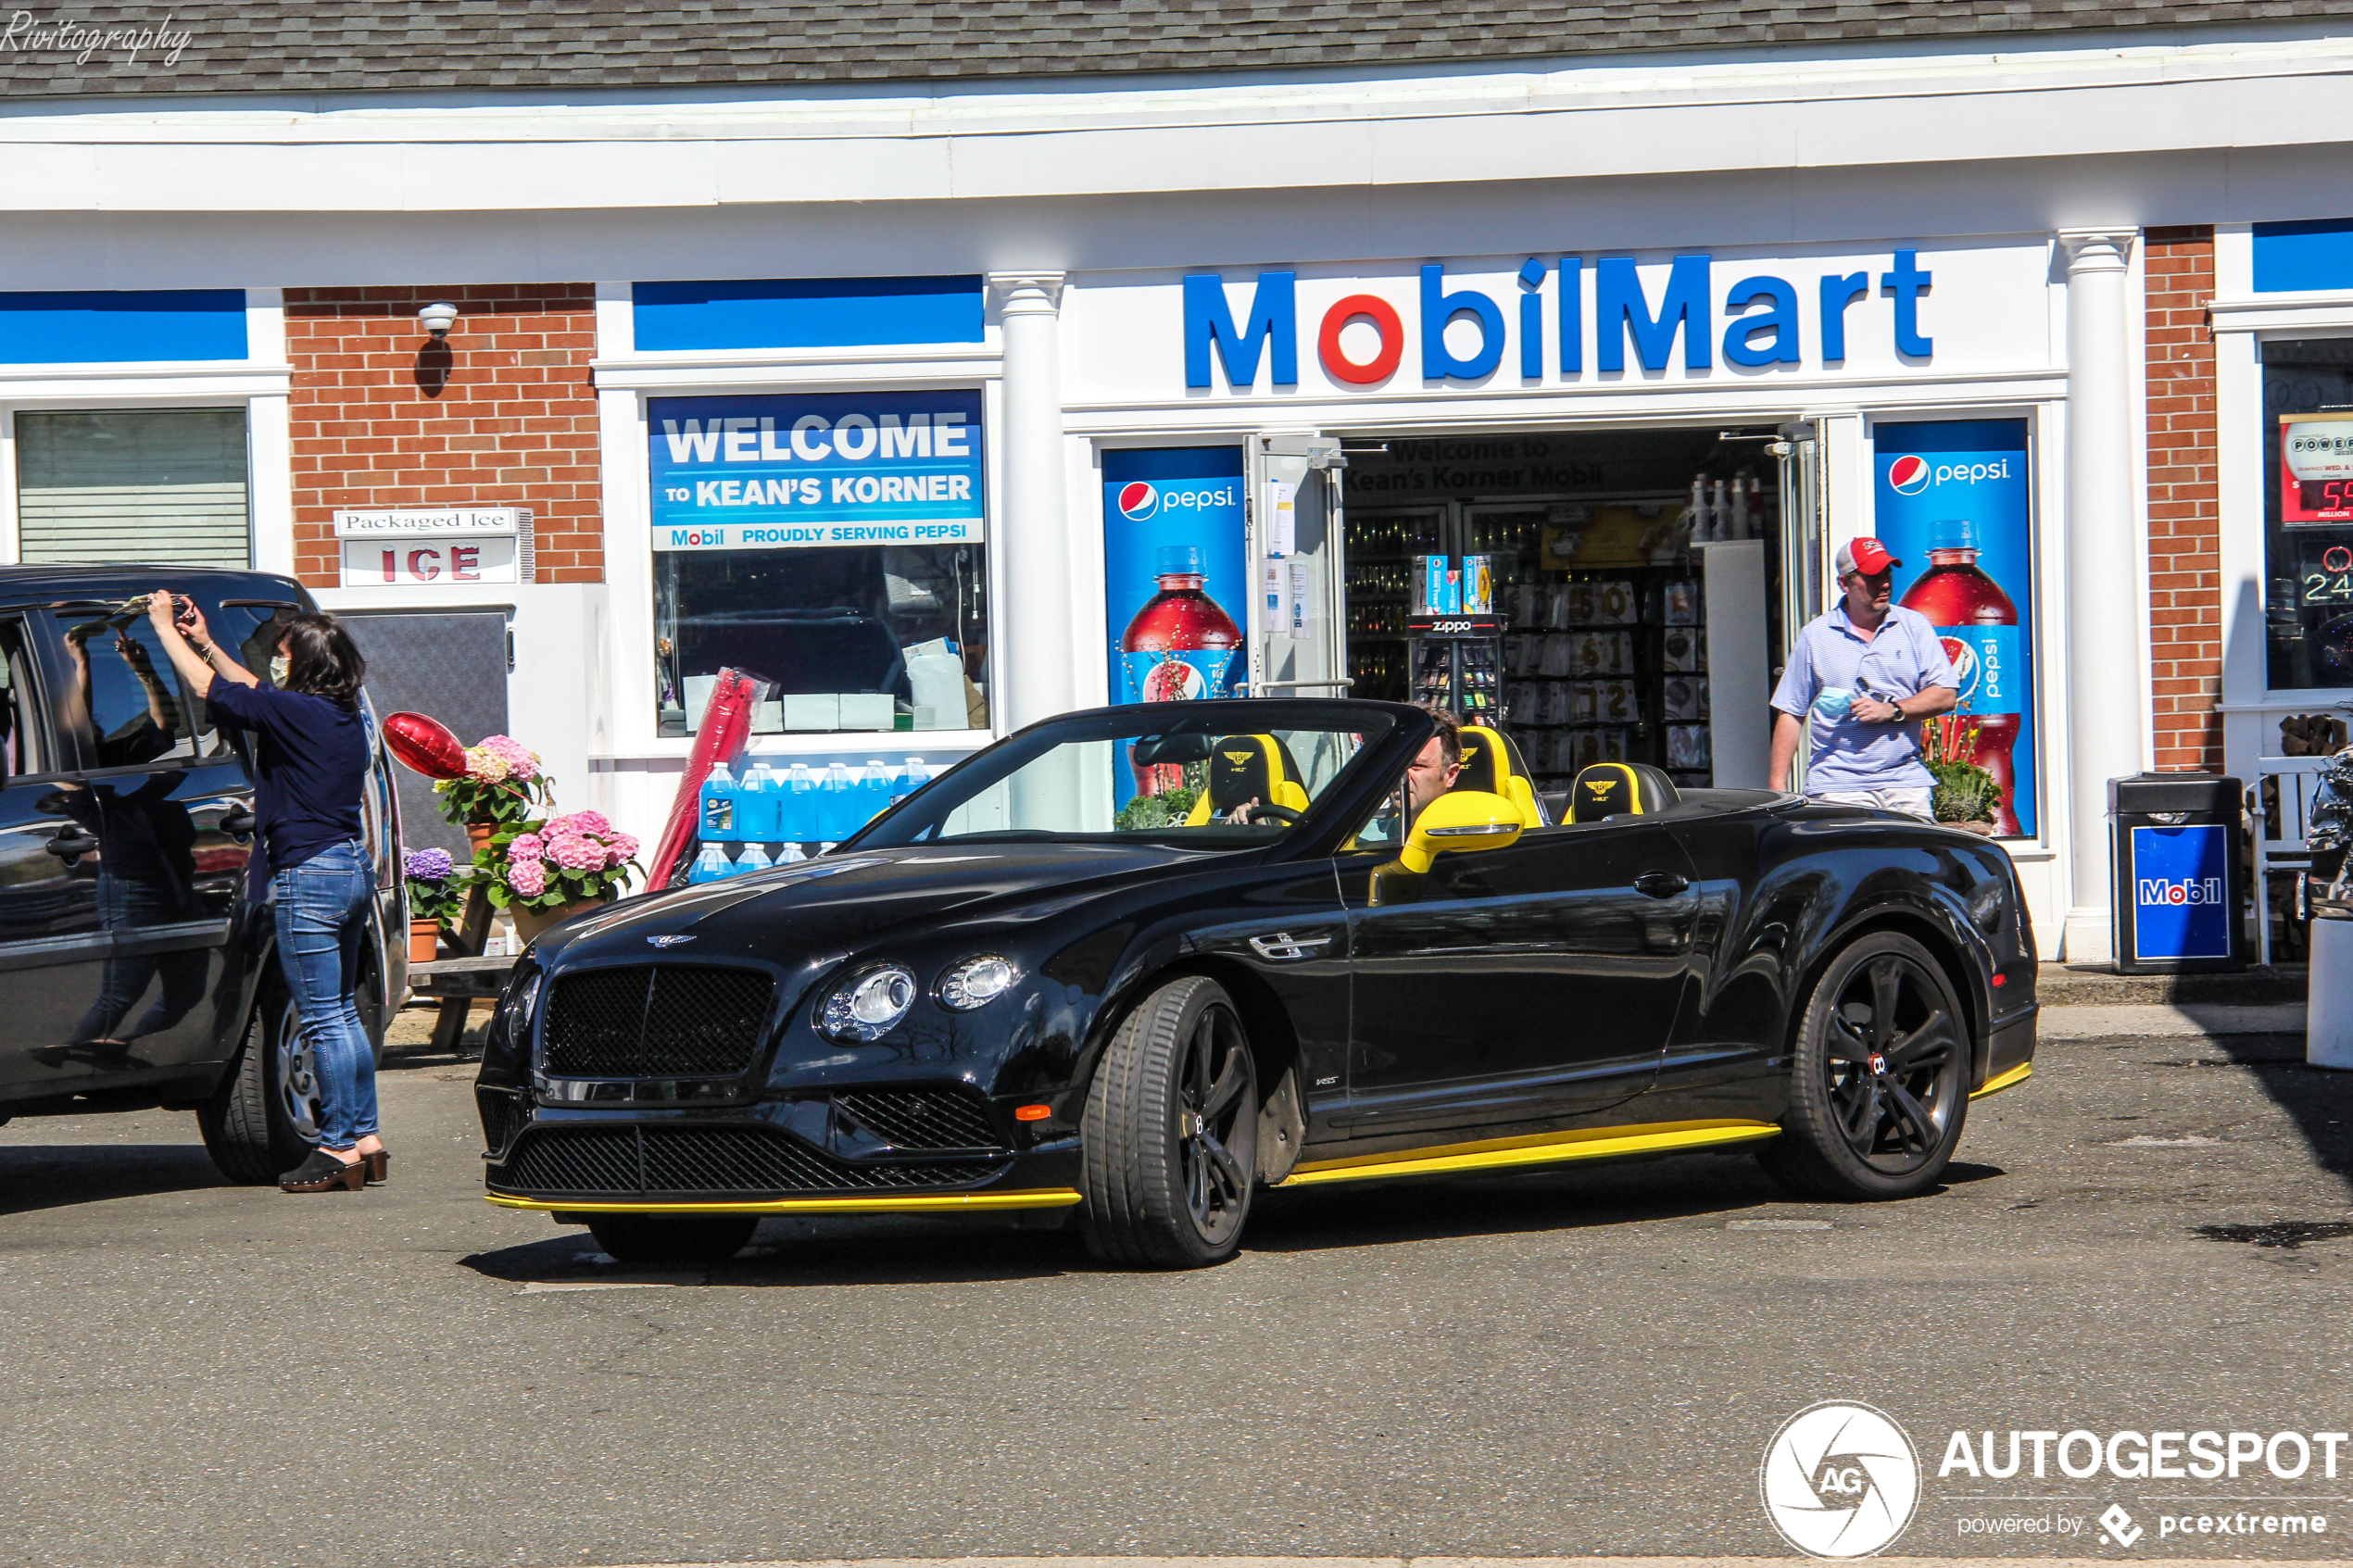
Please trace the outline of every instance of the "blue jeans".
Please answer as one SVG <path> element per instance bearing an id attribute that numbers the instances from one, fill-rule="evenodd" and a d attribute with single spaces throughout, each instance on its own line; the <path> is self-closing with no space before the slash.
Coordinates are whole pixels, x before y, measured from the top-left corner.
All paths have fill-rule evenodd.
<path id="1" fill-rule="evenodd" d="M 301 1016 L 300 1027 L 321 1089 L 321 1144 L 344 1151 L 379 1130 L 373 1053 L 354 1005 L 361 942 L 373 884 L 364 847 L 356 839 L 332 847 L 272 876 L 279 960 Z"/>

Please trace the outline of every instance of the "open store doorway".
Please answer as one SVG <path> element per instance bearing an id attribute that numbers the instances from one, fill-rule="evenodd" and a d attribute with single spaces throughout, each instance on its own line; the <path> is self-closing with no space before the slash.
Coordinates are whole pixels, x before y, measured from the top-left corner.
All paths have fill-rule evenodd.
<path id="1" fill-rule="evenodd" d="M 1786 648 L 1793 563 L 1800 581 L 1810 539 L 1785 537 L 1778 429 L 1707 427 L 1348 437 L 1343 479 L 1347 660 L 1355 696 L 1436 702 L 1509 734 L 1543 790 L 1564 789 L 1580 768 L 1597 761 L 1650 762 L 1690 787 L 1762 783 L 1766 701 Z M 1741 704 L 1737 724 L 1718 722 L 1718 695 Z M 1727 734 L 1741 756 L 1715 755 Z"/>

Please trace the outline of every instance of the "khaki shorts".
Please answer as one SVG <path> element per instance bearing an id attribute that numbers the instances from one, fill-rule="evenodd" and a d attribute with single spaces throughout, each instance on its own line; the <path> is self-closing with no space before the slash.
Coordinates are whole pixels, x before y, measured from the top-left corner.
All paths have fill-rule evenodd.
<path id="1" fill-rule="evenodd" d="M 1898 812 L 1932 822 L 1931 789 L 1926 786 L 1871 790 L 1836 790 L 1810 794 L 1809 798 L 1828 803 L 1871 808 Z"/>

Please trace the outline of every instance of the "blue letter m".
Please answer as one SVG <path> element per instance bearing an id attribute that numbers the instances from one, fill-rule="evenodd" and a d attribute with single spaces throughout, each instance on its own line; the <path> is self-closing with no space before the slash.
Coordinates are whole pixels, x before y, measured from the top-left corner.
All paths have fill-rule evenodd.
<path id="1" fill-rule="evenodd" d="M 1624 327 L 1633 332 L 1638 360 L 1644 370 L 1665 370 L 1679 326 L 1684 331 L 1684 364 L 1691 369 L 1709 368 L 1712 361 L 1712 316 L 1709 256 L 1684 255 L 1675 257 L 1657 318 L 1651 317 L 1632 257 L 1604 257 L 1599 260 L 1596 294 L 1596 364 L 1602 371 L 1624 370 Z"/>
<path id="2" fill-rule="evenodd" d="M 1272 336 L 1272 384 L 1286 387 L 1297 384 L 1297 333 L 1293 271 L 1261 271 L 1247 319 L 1247 332 L 1236 329 L 1220 276 L 1214 273 L 1188 274 L 1183 281 L 1186 383 L 1189 388 L 1208 388 L 1211 383 L 1210 354 L 1214 343 L 1230 388 L 1248 389 L 1254 385 L 1263 345 Z"/>

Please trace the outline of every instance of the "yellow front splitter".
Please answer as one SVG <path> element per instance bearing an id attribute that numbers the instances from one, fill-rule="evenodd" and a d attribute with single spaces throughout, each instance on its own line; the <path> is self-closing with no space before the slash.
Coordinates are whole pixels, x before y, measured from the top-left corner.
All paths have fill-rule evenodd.
<path id="1" fill-rule="evenodd" d="M 485 1193 L 485 1202 L 511 1210 L 549 1212 L 595 1213 L 736 1214 L 960 1212 L 1067 1207 L 1082 1200 L 1076 1189 L 1056 1188 L 957 1194 L 905 1195 L 724 1202 L 554 1201 Z"/>
<path id="2" fill-rule="evenodd" d="M 1302 1163 L 1280 1185 L 1288 1187 L 1345 1181 L 1504 1169 L 1571 1160 L 1668 1152 L 1759 1141 L 1779 1135 L 1781 1129 L 1773 1123 L 1725 1119 L 1622 1126 L 1546 1134 Z"/>
<path id="3" fill-rule="evenodd" d="M 2032 1061 L 2022 1063 L 1990 1079 L 1981 1087 L 1974 1091 L 1969 1098 L 1973 1101 L 2016 1085 L 2032 1075 Z"/>

